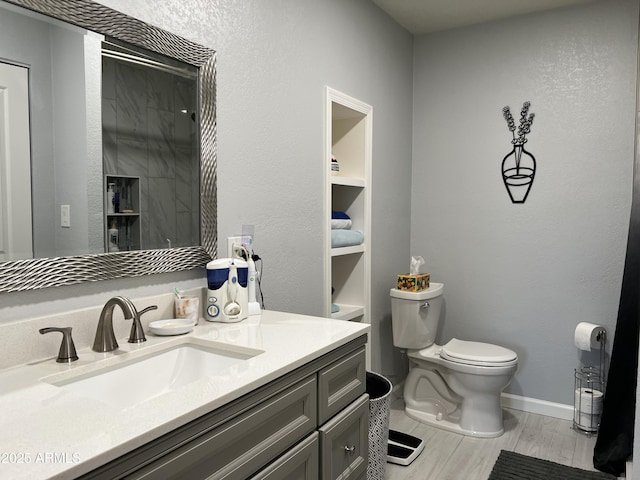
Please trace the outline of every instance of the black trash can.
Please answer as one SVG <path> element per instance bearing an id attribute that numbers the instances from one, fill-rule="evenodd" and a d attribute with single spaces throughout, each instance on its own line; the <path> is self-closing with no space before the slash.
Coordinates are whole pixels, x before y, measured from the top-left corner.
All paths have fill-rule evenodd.
<path id="1" fill-rule="evenodd" d="M 386 471 L 390 408 L 392 385 L 388 379 L 381 375 L 371 372 L 366 372 L 366 391 L 369 395 L 369 429 L 368 433 L 369 455 L 367 473 L 367 480 L 384 480 Z"/>

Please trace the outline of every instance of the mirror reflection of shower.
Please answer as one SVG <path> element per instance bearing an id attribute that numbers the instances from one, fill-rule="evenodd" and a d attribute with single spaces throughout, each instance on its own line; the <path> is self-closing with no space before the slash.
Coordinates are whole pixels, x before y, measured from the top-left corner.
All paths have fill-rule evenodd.
<path id="1" fill-rule="evenodd" d="M 104 41 L 102 51 L 103 84 L 102 93 L 103 152 L 105 204 L 105 251 L 166 248 L 170 238 L 172 247 L 198 245 L 200 240 L 198 123 L 197 110 L 197 68 L 174 61 L 113 41 Z M 120 184 L 119 191 L 109 192 L 109 183 Z M 112 233 L 117 230 L 118 245 L 114 246 Z"/>

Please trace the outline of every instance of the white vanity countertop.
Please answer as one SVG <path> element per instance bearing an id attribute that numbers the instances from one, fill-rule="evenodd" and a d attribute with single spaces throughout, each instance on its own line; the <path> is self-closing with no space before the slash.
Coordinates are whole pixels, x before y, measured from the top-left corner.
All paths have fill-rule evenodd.
<path id="1" fill-rule="evenodd" d="M 55 358 L 0 370 L 0 479 L 17 479 L 73 478 L 88 472 L 273 380 L 368 332 L 369 325 L 280 312 L 264 311 L 261 316 L 254 316 L 238 323 L 229 324 L 201 322 L 190 334 L 176 336 L 156 336 L 147 332 L 147 342 L 129 345 L 126 338 L 117 340 L 120 346 L 118 353 L 97 353 L 88 348 L 78 351 L 79 360 L 68 365 L 56 363 Z M 263 352 L 246 360 L 230 374 L 202 377 L 179 388 L 138 404 L 127 404 L 127 391 L 122 392 L 124 406 L 119 407 L 64 390 L 46 381 L 74 376 L 111 364 L 117 365 L 136 356 L 164 350 L 168 345 L 199 341 L 218 342 L 236 348 Z"/>

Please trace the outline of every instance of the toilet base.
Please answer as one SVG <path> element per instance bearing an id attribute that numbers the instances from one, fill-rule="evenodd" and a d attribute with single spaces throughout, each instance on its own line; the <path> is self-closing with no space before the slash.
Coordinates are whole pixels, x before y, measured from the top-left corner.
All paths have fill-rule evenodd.
<path id="1" fill-rule="evenodd" d="M 405 408 L 405 413 L 411 418 L 422 423 L 459 434 L 476 437 L 477 438 L 493 438 L 501 436 L 504 432 L 504 428 L 491 432 L 479 432 L 463 429 L 460 424 L 442 417 L 442 415 L 430 413 L 414 409 L 407 406 Z"/>
<path id="2" fill-rule="evenodd" d="M 403 391 L 406 412 L 409 417 L 426 424 L 464 435 L 482 438 L 493 438 L 501 436 L 504 432 L 504 428 L 501 401 L 501 392 L 509 383 L 516 369 L 516 364 L 503 367 L 494 367 L 460 364 L 442 359 L 439 355 L 438 346 L 417 351 L 409 351 L 410 367 Z"/>

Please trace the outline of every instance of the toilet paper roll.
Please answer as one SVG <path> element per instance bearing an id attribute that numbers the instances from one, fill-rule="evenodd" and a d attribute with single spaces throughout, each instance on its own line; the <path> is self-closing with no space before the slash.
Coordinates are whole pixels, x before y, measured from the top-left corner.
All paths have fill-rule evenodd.
<path id="1" fill-rule="evenodd" d="M 601 415 L 589 415 L 584 413 L 580 413 L 577 422 L 578 426 L 582 429 L 586 431 L 593 432 L 597 431 L 600 420 Z"/>
<path id="2" fill-rule="evenodd" d="M 600 349 L 600 334 L 606 330 L 602 326 L 586 322 L 580 322 L 575 329 L 574 338 L 575 344 L 578 349 L 585 351 L 590 351 L 593 349 Z"/>
<path id="3" fill-rule="evenodd" d="M 582 416 L 582 414 L 591 415 L 597 415 L 601 414 L 603 405 L 603 399 L 604 395 L 601 391 L 589 388 L 580 388 L 575 390 L 574 395 L 574 402 L 575 407 Z"/>

